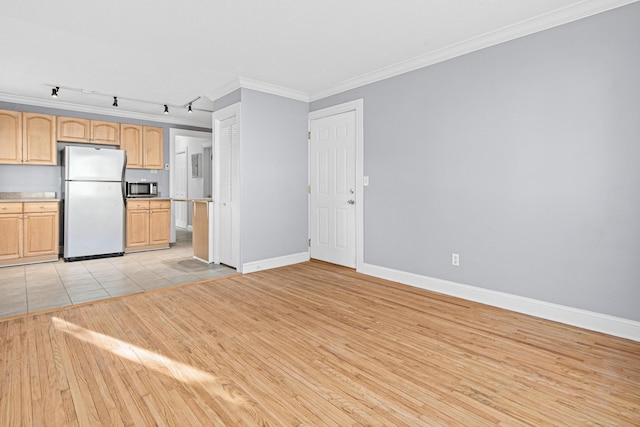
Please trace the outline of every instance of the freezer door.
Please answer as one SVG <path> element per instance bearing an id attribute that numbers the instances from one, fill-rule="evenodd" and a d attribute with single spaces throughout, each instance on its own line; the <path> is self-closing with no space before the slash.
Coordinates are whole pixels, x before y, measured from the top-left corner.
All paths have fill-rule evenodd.
<path id="1" fill-rule="evenodd" d="M 65 180 L 114 181 L 122 181 L 124 168 L 126 163 L 125 151 L 121 150 L 99 148 L 87 147 L 79 147 L 67 146 L 65 149 L 65 158 L 64 162 L 65 170 Z"/>
<path id="2" fill-rule="evenodd" d="M 120 182 L 105 182 L 65 181 L 65 187 L 66 193 L 64 209 L 64 258 L 81 257 L 124 252 L 125 232 L 125 209 Z"/>

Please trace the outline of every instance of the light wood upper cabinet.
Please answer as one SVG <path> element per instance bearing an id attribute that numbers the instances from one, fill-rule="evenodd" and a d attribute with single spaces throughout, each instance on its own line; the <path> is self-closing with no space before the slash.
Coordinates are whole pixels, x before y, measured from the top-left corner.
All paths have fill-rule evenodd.
<path id="1" fill-rule="evenodd" d="M 67 142 L 90 142 L 91 136 L 91 121 L 87 119 L 74 118 L 58 116 L 57 119 L 57 140 Z"/>
<path id="2" fill-rule="evenodd" d="M 0 163 L 13 164 L 26 164 L 55 165 L 57 161 L 56 142 L 56 116 L 39 114 L 0 110 Z"/>
<path id="3" fill-rule="evenodd" d="M 18 164 L 22 163 L 22 149 L 23 145 L 22 130 L 22 112 L 11 111 L 7 110 L 0 110 L 0 163 L 9 164 Z"/>
<path id="4" fill-rule="evenodd" d="M 121 145 L 120 134 L 120 124 L 118 123 L 101 121 L 91 120 L 91 139 L 93 143 L 113 145 Z"/>
<path id="5" fill-rule="evenodd" d="M 142 133 L 142 125 L 121 124 L 121 141 L 120 148 L 126 151 L 127 159 L 127 168 L 143 168 Z"/>
<path id="6" fill-rule="evenodd" d="M 120 145 L 120 123 L 102 121 L 67 117 L 57 116 L 57 141 L 101 144 L 116 145 Z"/>
<path id="7" fill-rule="evenodd" d="M 144 168 L 151 169 L 163 169 L 164 160 L 163 151 L 164 144 L 163 143 L 163 139 L 164 129 L 157 127 L 151 127 L 143 126 L 143 139 L 144 161 Z"/>
<path id="8" fill-rule="evenodd" d="M 46 165 L 54 165 L 57 163 L 56 140 L 56 117 L 52 115 L 48 115 L 32 113 L 23 113 L 23 163 Z"/>
<path id="9" fill-rule="evenodd" d="M 121 124 L 121 143 L 120 148 L 127 151 L 127 168 L 163 169 L 164 165 L 164 129 L 159 127 L 152 127 L 136 125 Z"/>
<path id="10" fill-rule="evenodd" d="M 118 146 L 127 152 L 127 168 L 164 169 L 164 129 L 159 127 L 125 124 L 113 122 L 31 113 L 7 110 L 0 110 L 0 164 L 24 164 L 57 165 L 56 142 L 61 142 L 102 144 Z"/>

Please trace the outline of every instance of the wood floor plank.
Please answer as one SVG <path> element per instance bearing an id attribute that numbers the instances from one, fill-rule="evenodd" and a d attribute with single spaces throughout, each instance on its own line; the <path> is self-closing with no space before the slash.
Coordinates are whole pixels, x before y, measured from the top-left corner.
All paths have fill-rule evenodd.
<path id="1" fill-rule="evenodd" d="M 282 268 L 213 280 L 165 290 L 0 321 L 0 426 L 52 425 L 87 426 L 97 425 L 246 426 L 287 425 L 342 426 L 596 425 L 640 425 L 640 343 L 596 333 L 359 274 L 354 271 L 317 261 Z"/>

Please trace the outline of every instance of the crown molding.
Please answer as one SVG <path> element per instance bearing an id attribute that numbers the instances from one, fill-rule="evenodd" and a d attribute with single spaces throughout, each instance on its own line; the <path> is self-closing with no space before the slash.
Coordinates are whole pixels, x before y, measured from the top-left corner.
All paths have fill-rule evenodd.
<path id="1" fill-rule="evenodd" d="M 489 32 L 473 38 L 456 43 L 426 54 L 415 57 L 339 83 L 326 90 L 309 95 L 309 101 L 314 101 L 415 70 L 444 61 L 485 48 L 568 23 L 636 2 L 639 0 L 585 0 L 580 2 Z"/>
<path id="2" fill-rule="evenodd" d="M 236 90 L 241 88 L 240 83 L 238 79 L 234 79 L 226 84 L 215 90 L 211 93 L 207 95 L 208 98 L 214 101 L 214 102 Z"/>
<path id="3" fill-rule="evenodd" d="M 161 117 L 156 115 L 134 112 L 118 109 L 83 105 L 57 100 L 52 100 L 0 93 L 0 101 L 5 102 L 65 110 L 105 115 L 121 118 L 128 118 L 137 120 L 157 122 L 167 124 L 172 124 L 205 128 L 211 128 L 210 116 L 209 114 L 203 119 L 185 119 L 166 115 Z"/>
<path id="4" fill-rule="evenodd" d="M 309 102 L 309 95 L 304 92 L 280 86 L 255 80 L 242 77 L 238 77 L 239 87 L 249 89 L 280 96 L 300 101 Z"/>

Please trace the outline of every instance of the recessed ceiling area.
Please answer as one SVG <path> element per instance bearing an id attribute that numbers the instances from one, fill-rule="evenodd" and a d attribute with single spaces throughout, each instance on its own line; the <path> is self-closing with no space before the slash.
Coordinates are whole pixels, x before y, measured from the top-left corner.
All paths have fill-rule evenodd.
<path id="1" fill-rule="evenodd" d="M 168 122 L 180 122 L 210 126 L 212 102 L 238 86 L 239 78 L 284 88 L 313 99 L 479 48 L 633 2 L 628 0 L 518 0 L 353 0 L 349 1 L 251 0 L 236 1 L 202 0 L 169 1 L 163 0 L 110 1 L 88 0 L 31 1 L 3 0 L 0 12 L 0 99 L 51 100 L 51 85 L 88 91 L 61 90 L 56 100 L 63 109 L 79 105 L 113 109 L 113 96 L 118 96 L 117 115 L 129 112 L 158 116 Z M 193 114 L 188 114 L 184 106 L 196 97 Z M 163 115 L 163 104 L 169 104 L 170 115 Z"/>

